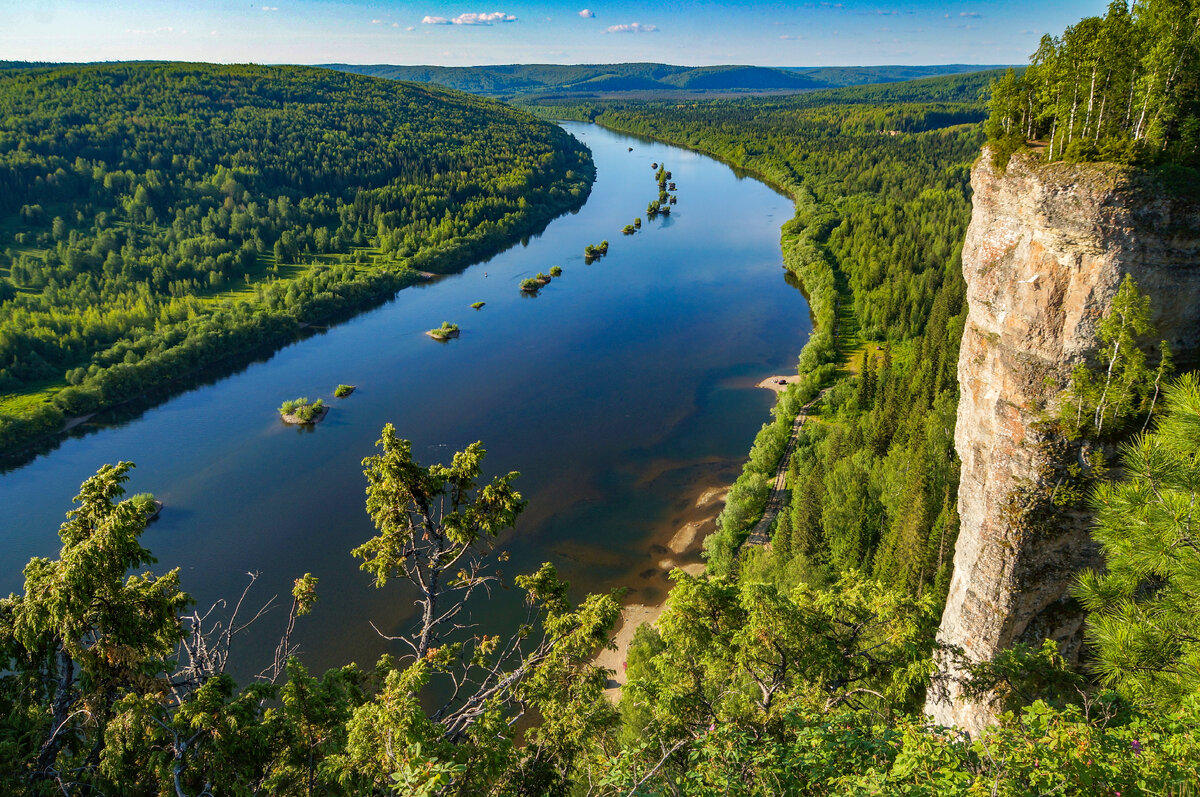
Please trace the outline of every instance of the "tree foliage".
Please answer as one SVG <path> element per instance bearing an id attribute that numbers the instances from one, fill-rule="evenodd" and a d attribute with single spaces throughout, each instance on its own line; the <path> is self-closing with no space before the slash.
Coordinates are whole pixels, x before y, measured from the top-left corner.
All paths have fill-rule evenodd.
<path id="1" fill-rule="evenodd" d="M 594 170 L 586 149 L 559 128 L 497 103 L 442 89 L 305 68 L 146 63 L 0 70 L 0 449 L 61 425 L 64 415 L 79 415 L 122 401 L 236 352 L 291 340 L 302 323 L 359 308 L 419 279 L 416 271 L 443 272 L 461 267 L 525 234 L 586 197 Z"/>
<path id="2" fill-rule="evenodd" d="M 1164 393 L 1166 411 L 1153 431 L 1138 437 L 1121 451 L 1125 477 L 1120 481 L 1099 486 L 1093 499 L 1097 520 L 1094 534 L 1105 550 L 1106 572 L 1085 574 L 1077 593 L 1092 614 L 1088 624 L 1088 638 L 1097 650 L 1097 668 L 1102 681 L 1151 706 L 1172 706 L 1200 690 L 1200 548 L 1196 502 L 1200 487 L 1200 380 L 1188 373 Z"/>
<path id="3" fill-rule="evenodd" d="M 1044 35 L 1029 67 L 1020 76 L 1011 70 L 993 85 L 988 133 L 1006 152 L 1030 139 L 1045 140 L 1048 160 L 1136 162 L 1147 163 L 1162 161 L 1194 165 L 1200 161 L 1200 4 L 1190 0 L 1112 0 L 1104 17 L 1087 17 L 1069 28 L 1059 37 Z"/>

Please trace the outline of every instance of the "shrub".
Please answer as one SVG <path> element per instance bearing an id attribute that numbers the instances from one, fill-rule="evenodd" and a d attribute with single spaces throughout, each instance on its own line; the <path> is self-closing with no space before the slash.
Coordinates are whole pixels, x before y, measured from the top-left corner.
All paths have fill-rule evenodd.
<path id="1" fill-rule="evenodd" d="M 312 423 L 322 412 L 325 408 L 322 398 L 310 404 L 307 396 L 296 399 L 285 401 L 279 408 L 280 416 L 289 416 L 301 423 Z"/>
<path id="2" fill-rule="evenodd" d="M 441 327 L 428 330 L 426 334 L 438 339 L 446 339 L 457 336 L 459 332 L 459 325 L 444 321 Z"/>

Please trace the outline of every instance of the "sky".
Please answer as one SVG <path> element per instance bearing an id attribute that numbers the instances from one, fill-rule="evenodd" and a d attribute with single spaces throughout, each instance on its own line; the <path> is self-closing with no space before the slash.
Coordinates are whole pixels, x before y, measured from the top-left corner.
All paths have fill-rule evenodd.
<path id="1" fill-rule="evenodd" d="M 0 60 L 73 61 L 122 60 L 177 60 L 217 62 L 433 64 L 455 66 L 507 63 L 603 63 L 647 61 L 689 65 L 736 64 L 787 66 L 963 63 L 972 64 L 1025 64 L 1043 32 L 1058 33 L 1082 17 L 1104 14 L 1106 0 L 1060 0 L 1056 2 L 897 0 L 893 2 L 771 2 L 764 0 L 614 2 L 587 0 L 571 3 L 524 0 L 401 0 L 0 0 Z"/>

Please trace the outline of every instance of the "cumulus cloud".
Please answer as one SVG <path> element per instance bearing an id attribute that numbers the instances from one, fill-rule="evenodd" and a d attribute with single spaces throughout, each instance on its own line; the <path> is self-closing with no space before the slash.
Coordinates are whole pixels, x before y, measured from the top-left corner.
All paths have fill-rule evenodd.
<path id="1" fill-rule="evenodd" d="M 629 24 L 623 24 L 610 26 L 606 29 L 605 33 L 645 33 L 658 31 L 658 28 L 654 25 L 644 25 L 637 22 Z"/>
<path id="2" fill-rule="evenodd" d="M 447 25 L 451 24 L 449 20 L 443 17 L 433 16 L 429 16 L 427 15 L 421 20 L 422 24 L 431 25 Z"/>
<path id="3" fill-rule="evenodd" d="M 977 12 L 968 12 L 964 11 L 959 13 L 957 17 L 964 18 L 978 18 L 982 17 L 982 14 Z M 948 13 L 943 16 L 947 19 L 953 18 L 951 14 Z"/>
<path id="4" fill-rule="evenodd" d="M 164 26 L 151 29 L 126 29 L 126 34 L 139 35 L 155 35 L 163 33 L 170 33 L 174 31 L 174 28 L 169 26 Z"/>
<path id="5" fill-rule="evenodd" d="M 276 12 L 280 9 L 278 7 L 264 6 L 260 9 L 266 12 Z"/>
<path id="6" fill-rule="evenodd" d="M 371 19 L 371 24 L 375 25 L 384 24 L 384 20 L 380 19 Z"/>
<path id="7" fill-rule="evenodd" d="M 594 12 L 586 8 L 577 13 L 580 17 L 590 19 L 596 16 Z"/>
<path id="8" fill-rule="evenodd" d="M 404 29 L 409 32 L 415 31 L 415 26 L 409 26 Z"/>
<path id="9" fill-rule="evenodd" d="M 495 23 L 507 23 L 516 21 L 518 18 L 513 15 L 502 12 L 493 12 L 489 13 L 463 13 L 453 19 L 452 23 L 456 25 L 491 25 Z"/>

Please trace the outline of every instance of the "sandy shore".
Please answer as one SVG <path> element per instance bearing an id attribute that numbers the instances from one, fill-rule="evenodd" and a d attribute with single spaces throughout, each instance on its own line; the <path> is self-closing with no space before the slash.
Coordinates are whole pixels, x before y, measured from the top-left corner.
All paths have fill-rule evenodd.
<path id="1" fill-rule="evenodd" d="M 794 374 L 790 375 L 778 375 L 769 377 L 755 385 L 760 388 L 769 389 L 777 393 L 779 393 L 786 389 L 788 385 L 798 383 L 801 379 L 800 374 Z"/>
<path id="2" fill-rule="evenodd" d="M 666 529 L 658 542 L 651 545 L 651 553 L 657 557 L 652 568 L 640 574 L 643 579 L 657 579 L 677 568 L 691 575 L 699 575 L 705 570 L 701 555 L 704 538 L 715 529 L 715 519 L 723 507 L 729 488 L 708 486 L 702 489 L 687 510 L 674 518 L 674 532 Z M 625 664 L 628 650 L 637 628 L 645 623 L 655 623 L 664 611 L 667 592 L 661 600 L 653 602 L 632 602 L 624 606 L 614 631 L 616 649 L 601 651 L 593 663 L 611 671 L 605 695 L 614 703 L 619 702 L 621 689 L 625 681 Z"/>

